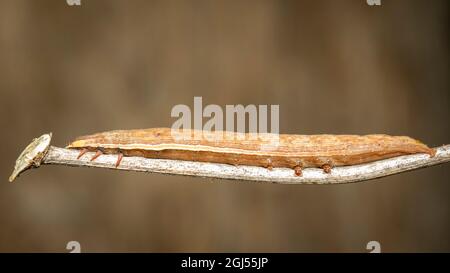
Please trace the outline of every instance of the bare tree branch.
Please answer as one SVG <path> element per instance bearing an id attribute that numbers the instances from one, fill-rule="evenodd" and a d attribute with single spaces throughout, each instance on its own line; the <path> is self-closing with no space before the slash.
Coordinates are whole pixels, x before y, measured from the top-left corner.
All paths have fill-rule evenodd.
<path id="1" fill-rule="evenodd" d="M 139 157 L 123 157 L 120 166 L 116 168 L 117 155 L 102 155 L 94 161 L 88 160 L 95 154 L 89 152 L 81 158 L 77 159 L 79 151 L 50 146 L 51 134 L 45 134 L 31 143 L 17 159 L 15 169 L 9 180 L 13 181 L 20 173 L 30 168 L 35 168 L 41 165 L 59 165 L 92 167 L 134 171 L 147 172 L 217 178 L 266 182 L 290 184 L 334 184 L 364 181 L 439 164 L 450 161 L 450 144 L 436 148 L 436 154 L 433 158 L 426 154 L 417 154 L 397 157 L 365 164 L 333 168 L 330 174 L 325 174 L 321 168 L 308 168 L 303 170 L 302 177 L 295 176 L 294 170 L 286 168 L 275 168 L 271 170 L 262 167 L 246 166 L 234 166 L 225 164 L 159 159 L 151 159 Z"/>

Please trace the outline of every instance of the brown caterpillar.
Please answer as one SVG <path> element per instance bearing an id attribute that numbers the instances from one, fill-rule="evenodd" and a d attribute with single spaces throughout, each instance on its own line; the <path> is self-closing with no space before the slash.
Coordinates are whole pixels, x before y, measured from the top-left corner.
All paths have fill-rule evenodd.
<path id="1" fill-rule="evenodd" d="M 261 166 L 271 169 L 275 167 L 285 167 L 294 169 L 295 175 L 300 176 L 304 167 L 320 167 L 328 174 L 333 166 L 355 165 L 408 154 L 426 153 L 434 157 L 435 151 L 419 141 L 405 136 L 393 136 L 378 134 L 361 136 L 357 135 L 295 135 L 283 134 L 277 135 L 278 145 L 272 149 L 263 148 L 267 141 L 252 137 L 250 134 L 233 133 L 220 131 L 211 132 L 191 130 L 182 130 L 183 137 L 180 141 L 172 136 L 170 128 L 153 128 L 151 129 L 123 130 L 109 131 L 81 137 L 70 143 L 66 148 L 81 149 L 78 159 L 87 151 L 97 151 L 92 161 L 103 153 L 110 154 L 118 154 L 117 167 L 120 163 L 123 156 L 137 156 L 153 158 L 222 163 L 237 165 Z M 203 134 L 203 138 L 195 139 L 195 134 Z"/>

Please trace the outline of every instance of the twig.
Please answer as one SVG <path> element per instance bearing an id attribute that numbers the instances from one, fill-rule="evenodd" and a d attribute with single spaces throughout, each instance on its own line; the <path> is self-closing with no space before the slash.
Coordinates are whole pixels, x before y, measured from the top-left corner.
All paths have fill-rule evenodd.
<path id="1" fill-rule="evenodd" d="M 426 154 L 417 154 L 397 157 L 365 164 L 333 168 L 330 174 L 324 173 L 322 169 L 314 168 L 305 168 L 301 177 L 295 176 L 293 169 L 281 168 L 275 168 L 271 170 L 262 167 L 246 166 L 235 166 L 222 164 L 160 159 L 151 159 L 140 157 L 123 157 L 120 166 L 116 168 L 117 155 L 102 155 L 94 161 L 89 160 L 95 153 L 88 153 L 78 160 L 79 151 L 50 146 L 51 134 L 45 134 L 32 142 L 17 159 L 15 168 L 9 180 L 13 181 L 19 174 L 30 168 L 36 168 L 42 165 L 61 165 L 105 168 L 123 170 L 194 176 L 216 178 L 291 184 L 334 184 L 355 182 L 368 180 L 435 165 L 450 161 L 450 144 L 436 148 L 436 154 L 433 158 Z"/>

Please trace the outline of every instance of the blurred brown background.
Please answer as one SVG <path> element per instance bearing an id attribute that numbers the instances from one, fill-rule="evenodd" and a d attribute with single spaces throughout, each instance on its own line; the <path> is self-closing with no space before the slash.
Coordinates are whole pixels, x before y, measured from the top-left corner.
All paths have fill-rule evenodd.
<path id="1" fill-rule="evenodd" d="M 67 6 L 66 1 L 0 0 L 0 115 L 2 154 L 0 161 L 0 251 L 65 252 L 68 240 L 80 241 L 83 252 L 154 251 L 177 252 L 181 251 L 364 252 L 368 241 L 379 240 L 383 251 L 450 251 L 450 169 L 448 164 L 363 183 L 334 186 L 298 186 L 212 180 L 186 177 L 49 166 L 26 173 L 14 183 L 8 183 L 7 179 L 20 152 L 33 138 L 50 131 L 54 133 L 53 145 L 63 146 L 76 136 L 106 130 L 172 126 L 170 111 L 175 104 L 193 105 L 193 96 L 203 96 L 203 104 L 280 104 L 280 129 L 282 133 L 352 133 L 356 134 L 381 133 L 413 136 L 434 147 L 450 142 L 449 114 L 448 1 L 383 1 L 380 7 L 368 7 L 365 0 L 277 1 L 120 1 L 82 0 L 82 6 Z"/>

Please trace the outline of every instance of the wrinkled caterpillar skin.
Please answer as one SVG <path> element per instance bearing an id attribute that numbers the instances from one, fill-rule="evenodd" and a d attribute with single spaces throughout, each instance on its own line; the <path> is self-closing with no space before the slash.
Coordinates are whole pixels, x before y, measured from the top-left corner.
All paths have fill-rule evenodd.
<path id="1" fill-rule="evenodd" d="M 280 134 L 278 145 L 271 149 L 263 148 L 268 142 L 257 138 L 253 138 L 248 134 L 233 133 L 220 131 L 203 133 L 205 137 L 197 139 L 193 138 L 195 134 L 202 134 L 202 131 L 190 130 L 183 130 L 182 134 L 191 138 L 178 140 L 173 137 L 170 128 L 154 128 L 150 129 L 122 130 L 104 132 L 80 137 L 69 144 L 66 148 L 77 149 L 84 151 L 98 151 L 97 158 L 102 152 L 109 154 L 120 154 L 119 159 L 123 156 L 139 156 L 149 158 L 169 159 L 221 163 L 239 165 L 262 166 L 270 169 L 274 167 L 285 167 L 294 169 L 296 175 L 301 175 L 301 169 L 308 167 L 320 167 L 330 173 L 331 167 L 353 165 L 365 163 L 398 156 L 420 153 L 426 153 L 434 157 L 435 151 L 419 141 L 405 136 L 393 136 L 378 134 L 361 136 L 357 135 L 298 135 Z M 239 134 L 243 139 L 236 139 Z"/>

